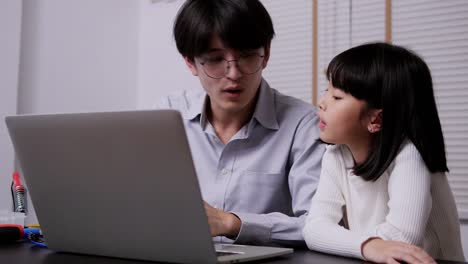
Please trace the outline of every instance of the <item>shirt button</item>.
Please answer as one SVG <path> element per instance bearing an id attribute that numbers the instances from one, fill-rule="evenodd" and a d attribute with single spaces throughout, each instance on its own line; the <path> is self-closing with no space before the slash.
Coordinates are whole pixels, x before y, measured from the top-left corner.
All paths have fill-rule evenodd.
<path id="1" fill-rule="evenodd" d="M 229 170 L 225 168 L 221 170 L 221 175 L 223 175 L 223 176 L 228 174 L 229 172 Z"/>

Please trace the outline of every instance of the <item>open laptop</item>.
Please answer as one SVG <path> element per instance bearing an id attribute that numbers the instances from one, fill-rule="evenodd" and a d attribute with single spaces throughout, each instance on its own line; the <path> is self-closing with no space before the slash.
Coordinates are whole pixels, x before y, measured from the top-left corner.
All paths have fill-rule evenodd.
<path id="1" fill-rule="evenodd" d="M 182 263 L 228 263 L 248 261 L 291 253 L 293 249 L 283 248 L 214 244 L 210 234 L 199 186 L 181 116 L 174 110 L 140 111 L 38 115 L 23 115 L 6 117 L 6 122 L 48 248 L 58 251 L 156 261 Z M 217 251 L 221 251 L 221 256 L 217 256 Z"/>

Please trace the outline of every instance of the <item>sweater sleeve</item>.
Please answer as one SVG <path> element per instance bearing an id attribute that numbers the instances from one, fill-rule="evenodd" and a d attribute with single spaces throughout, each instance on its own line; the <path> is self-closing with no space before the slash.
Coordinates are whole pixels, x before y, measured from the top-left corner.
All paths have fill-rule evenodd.
<path id="1" fill-rule="evenodd" d="M 408 243 L 422 247 L 424 239 L 425 230 L 432 207 L 432 199 L 430 190 L 431 184 L 431 173 L 426 166 L 416 147 L 408 141 L 403 147 L 394 162 L 393 167 L 389 169 L 389 179 L 388 186 L 389 200 L 388 205 L 389 211 L 384 222 L 376 227 L 374 235 L 386 240 L 394 240 Z"/>
<path id="2" fill-rule="evenodd" d="M 340 220 L 343 218 L 343 210 L 345 203 L 341 188 L 340 177 L 346 171 L 343 163 L 339 156 L 339 151 L 334 147 L 328 147 L 326 152 L 323 158 L 321 175 L 317 191 L 312 202 L 303 232 L 304 239 L 310 249 L 342 256 L 359 258 L 363 259 L 361 252 L 361 244 L 370 237 L 370 234 L 364 234 L 351 231 L 339 225 Z"/>

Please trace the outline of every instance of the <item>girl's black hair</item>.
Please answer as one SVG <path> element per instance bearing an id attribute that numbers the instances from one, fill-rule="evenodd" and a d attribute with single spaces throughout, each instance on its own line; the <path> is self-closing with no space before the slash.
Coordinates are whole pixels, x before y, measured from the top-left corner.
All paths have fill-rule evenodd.
<path id="1" fill-rule="evenodd" d="M 268 48 L 274 35 L 274 31 L 272 21 L 270 16 L 265 8 L 259 0 L 187 0 L 180 9 L 175 20 L 173 30 L 174 37 L 178 50 L 182 56 L 187 57 L 191 60 L 209 50 L 211 38 L 215 35 L 218 35 L 225 46 L 239 50 L 244 50 L 255 49 L 263 47 Z"/>
<path id="2" fill-rule="evenodd" d="M 437 110 L 430 71 L 427 65 L 417 54 L 402 47 L 385 43 L 371 43 L 358 46 L 345 51 L 333 58 L 327 69 L 327 77 L 333 86 L 367 103 L 370 108 L 377 109 L 382 109 L 382 127 L 373 141 L 369 155 L 365 162 L 354 167 L 354 173 L 369 181 L 376 181 L 389 166 L 396 156 L 404 140 L 409 139 L 416 147 L 428 168 L 432 172 L 448 172 L 443 134 Z"/>

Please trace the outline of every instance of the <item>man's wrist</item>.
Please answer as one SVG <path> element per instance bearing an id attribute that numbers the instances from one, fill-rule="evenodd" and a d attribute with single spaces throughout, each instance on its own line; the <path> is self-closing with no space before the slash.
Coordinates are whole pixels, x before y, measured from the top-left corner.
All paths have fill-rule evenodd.
<path id="1" fill-rule="evenodd" d="M 241 226 L 241 222 L 240 218 L 235 215 L 235 214 L 227 212 L 223 212 L 226 214 L 224 224 L 225 222 L 225 228 L 226 232 L 225 236 L 231 238 L 236 238 L 238 235 L 240 231 Z"/>

